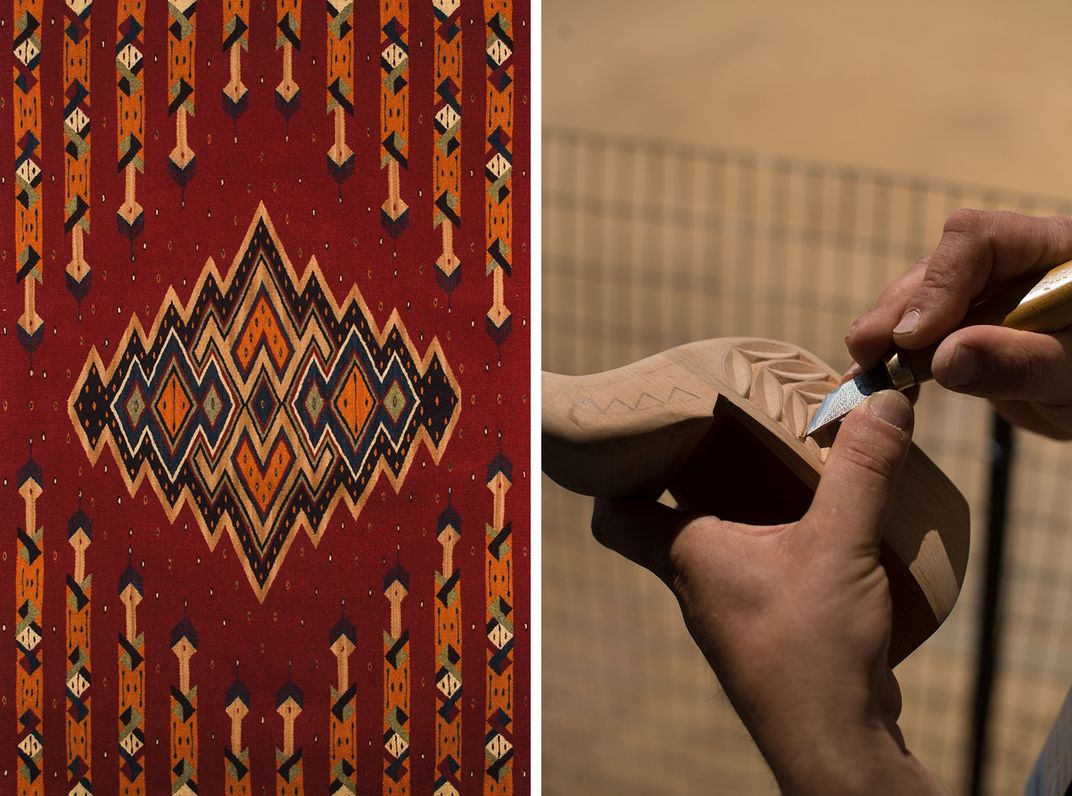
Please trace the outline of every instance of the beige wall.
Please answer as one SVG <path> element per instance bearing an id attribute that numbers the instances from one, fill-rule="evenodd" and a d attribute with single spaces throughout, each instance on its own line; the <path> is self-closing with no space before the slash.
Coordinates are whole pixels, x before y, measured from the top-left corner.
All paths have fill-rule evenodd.
<path id="1" fill-rule="evenodd" d="M 545 124 L 564 124 L 890 169 L 1057 196 L 1072 195 L 1072 48 L 1072 4 L 1055 0 L 949 2 L 902 0 L 894 2 L 717 0 L 713 2 L 548 0 L 543 5 L 543 112 Z"/>

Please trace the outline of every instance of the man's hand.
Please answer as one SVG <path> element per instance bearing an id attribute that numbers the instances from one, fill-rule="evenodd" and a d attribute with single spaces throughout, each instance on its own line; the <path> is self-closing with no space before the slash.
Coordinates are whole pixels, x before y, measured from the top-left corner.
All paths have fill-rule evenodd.
<path id="1" fill-rule="evenodd" d="M 599 541 L 659 575 L 677 596 L 687 625 L 787 794 L 942 793 L 935 780 L 906 749 L 896 722 L 900 711 L 900 691 L 886 660 L 891 636 L 891 603 L 887 577 L 879 562 L 879 542 L 888 517 L 895 482 L 908 451 L 913 415 L 907 398 L 890 390 L 871 397 L 845 419 L 808 512 L 799 522 L 769 527 L 751 526 L 683 513 L 650 500 L 597 500 L 592 530 Z"/>
<path id="2" fill-rule="evenodd" d="M 1057 438 L 1072 438 L 1072 329 L 1046 335 L 991 326 L 972 326 L 950 334 L 961 322 L 974 300 L 1029 271 L 1041 273 L 1072 258 L 1072 218 L 1033 218 L 1012 213 L 960 210 L 950 215 L 937 248 L 884 290 L 872 308 L 854 322 L 845 340 L 853 360 L 864 370 L 871 368 L 894 344 L 909 351 L 923 348 L 942 340 L 931 363 L 935 380 L 949 389 L 991 399 L 997 410 L 1013 424 Z"/>

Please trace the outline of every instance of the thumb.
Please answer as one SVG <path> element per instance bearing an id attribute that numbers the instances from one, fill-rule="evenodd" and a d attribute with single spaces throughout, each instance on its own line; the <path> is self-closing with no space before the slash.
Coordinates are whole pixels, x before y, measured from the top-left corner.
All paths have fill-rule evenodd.
<path id="1" fill-rule="evenodd" d="M 898 391 L 886 390 L 871 396 L 845 418 L 829 454 L 820 483 L 807 516 L 813 528 L 851 545 L 877 546 L 887 521 L 897 479 L 909 449 L 914 416 L 910 401 Z"/>

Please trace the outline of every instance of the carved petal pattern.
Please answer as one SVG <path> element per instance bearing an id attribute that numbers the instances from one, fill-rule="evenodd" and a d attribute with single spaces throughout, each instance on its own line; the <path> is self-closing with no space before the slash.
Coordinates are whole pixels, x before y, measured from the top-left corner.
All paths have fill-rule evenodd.
<path id="1" fill-rule="evenodd" d="M 726 356 L 723 367 L 726 378 L 732 388 L 741 396 L 747 396 L 752 380 L 752 367 L 748 360 L 736 348 L 730 348 Z"/>
<path id="2" fill-rule="evenodd" d="M 775 359 L 783 360 L 796 359 L 800 353 L 787 345 L 773 341 L 753 340 L 738 346 L 737 350 L 752 361 L 763 361 Z"/>
<path id="3" fill-rule="evenodd" d="M 751 340 L 732 348 L 726 355 L 723 363 L 724 379 L 737 393 L 747 398 L 772 419 L 779 422 L 798 439 L 803 437 L 812 414 L 817 406 L 835 385 L 835 381 L 822 365 L 788 345 L 772 341 Z M 819 447 L 811 440 L 805 440 L 805 447 L 825 460 L 825 449 Z"/>
<path id="4" fill-rule="evenodd" d="M 810 403 L 818 403 L 823 400 L 835 385 L 832 380 L 827 379 L 822 381 L 814 381 L 802 383 L 794 386 L 794 390 L 800 394 Z"/>
<path id="5" fill-rule="evenodd" d="M 814 363 L 798 360 L 787 360 L 772 362 L 767 366 L 783 381 L 820 381 L 827 382 L 829 378 L 826 372 L 819 368 Z"/>
<path id="6" fill-rule="evenodd" d="M 788 397 L 785 415 L 785 421 L 793 435 L 798 438 L 802 438 L 806 430 L 810 411 L 808 404 L 799 392 L 791 391 Z"/>
<path id="7" fill-rule="evenodd" d="M 756 370 L 753 386 L 749 398 L 755 403 L 769 416 L 775 420 L 781 420 L 784 398 L 781 381 L 767 368 L 761 367 Z"/>

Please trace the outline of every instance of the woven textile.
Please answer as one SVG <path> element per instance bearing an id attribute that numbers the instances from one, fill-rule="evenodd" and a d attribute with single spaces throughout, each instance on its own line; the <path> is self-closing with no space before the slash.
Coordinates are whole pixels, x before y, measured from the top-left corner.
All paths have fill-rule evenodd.
<path id="1" fill-rule="evenodd" d="M 0 786 L 2 794 L 527 793 L 529 777 L 529 512 L 528 5 L 507 0 L 225 1 L 9 0 L 0 4 L 0 151 L 13 153 L 0 177 L 0 263 L 12 276 L 0 301 L 0 507 L 10 532 L 0 548 Z"/>

